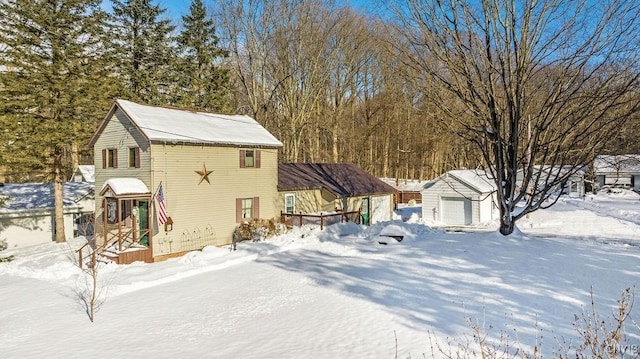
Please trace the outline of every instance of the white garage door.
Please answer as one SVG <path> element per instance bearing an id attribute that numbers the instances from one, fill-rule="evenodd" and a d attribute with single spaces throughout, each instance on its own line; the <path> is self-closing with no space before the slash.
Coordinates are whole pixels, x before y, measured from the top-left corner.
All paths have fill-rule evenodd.
<path id="1" fill-rule="evenodd" d="M 450 225 L 468 225 L 472 223 L 472 204 L 470 200 L 462 197 L 443 197 L 441 200 L 441 206 L 442 210 L 441 221 Z"/>

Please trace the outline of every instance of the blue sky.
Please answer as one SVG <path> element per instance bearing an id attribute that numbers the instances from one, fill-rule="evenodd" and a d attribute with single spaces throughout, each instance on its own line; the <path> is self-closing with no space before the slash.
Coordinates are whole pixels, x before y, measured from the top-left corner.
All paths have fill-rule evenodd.
<path id="1" fill-rule="evenodd" d="M 163 8 L 167 9 L 165 14 L 169 17 L 174 19 L 178 19 L 184 14 L 188 12 L 191 1 L 189 0 L 156 0 L 155 3 L 159 4 Z M 337 0 L 337 4 L 348 4 L 357 9 L 360 8 L 376 8 L 379 4 L 385 2 L 380 0 Z M 209 1 L 203 0 L 203 3 L 207 6 L 209 5 Z"/>

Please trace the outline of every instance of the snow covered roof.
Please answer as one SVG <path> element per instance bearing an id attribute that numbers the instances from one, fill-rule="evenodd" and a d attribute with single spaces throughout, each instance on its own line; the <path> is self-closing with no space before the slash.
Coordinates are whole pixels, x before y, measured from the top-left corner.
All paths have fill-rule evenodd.
<path id="1" fill-rule="evenodd" d="M 626 155 L 600 155 L 595 158 L 594 163 L 594 171 L 596 174 L 601 173 L 636 173 L 640 174 L 640 155 L 632 154 L 628 154 Z"/>
<path id="2" fill-rule="evenodd" d="M 254 119 L 244 115 L 226 115 L 154 106 L 144 105 L 120 99 L 113 105 L 120 108 L 146 137 L 152 142 L 211 144 L 277 147 L 281 147 L 284 145 Z"/>
<path id="3" fill-rule="evenodd" d="M 134 178 L 111 178 L 104 183 L 101 189 L 100 195 L 104 195 L 105 191 L 109 189 L 112 191 L 113 195 L 120 196 L 118 195 L 135 194 L 150 194 L 150 190 L 148 188 L 140 179 Z"/>
<path id="4" fill-rule="evenodd" d="M 488 193 L 493 192 L 497 189 L 494 183 L 491 179 L 490 180 L 484 171 L 478 170 L 461 169 L 459 170 L 452 170 L 427 183 L 423 188 L 429 188 L 438 181 L 443 180 L 447 180 L 450 176 L 465 184 L 475 189 L 481 193 Z"/>
<path id="5" fill-rule="evenodd" d="M 413 191 L 417 192 L 421 191 L 424 186 L 428 181 L 425 180 L 421 181 L 414 179 L 398 179 L 397 184 L 395 178 L 381 178 L 379 179 L 395 188 L 399 191 L 406 191 L 404 192 Z"/>
<path id="6" fill-rule="evenodd" d="M 0 187 L 0 194 L 4 197 L 8 197 L 8 199 L 3 207 L 0 207 L 0 212 L 8 212 L 35 209 L 47 209 L 54 208 L 53 183 L 7 183 Z M 73 206 L 82 199 L 88 196 L 93 197 L 94 184 L 86 182 L 68 182 L 63 184 L 63 202 L 65 206 Z"/>
<path id="7" fill-rule="evenodd" d="M 95 182 L 95 166 L 93 165 L 79 165 L 74 175 L 79 173 L 82 177 L 84 181 L 89 182 Z M 73 177 L 71 180 L 74 181 Z"/>

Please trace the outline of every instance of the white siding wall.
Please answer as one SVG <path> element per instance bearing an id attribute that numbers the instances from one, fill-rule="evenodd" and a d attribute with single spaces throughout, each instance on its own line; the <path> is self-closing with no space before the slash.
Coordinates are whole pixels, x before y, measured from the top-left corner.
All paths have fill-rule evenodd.
<path id="1" fill-rule="evenodd" d="M 42 210 L 16 212 L 9 214 L 7 213 L 0 216 L 0 220 L 4 223 L 5 227 L 0 234 L 0 240 L 6 240 L 9 248 L 22 247 L 53 242 L 55 238 L 53 233 L 54 227 L 53 222 L 52 209 L 44 209 Z M 65 233 L 65 238 L 69 240 L 74 238 L 74 213 L 78 213 L 78 209 L 65 209 L 64 219 Z"/>
<path id="2" fill-rule="evenodd" d="M 391 220 L 391 214 L 393 210 L 393 206 L 392 195 L 386 195 L 382 196 L 371 196 L 371 224 L 379 222 Z"/>
<path id="3" fill-rule="evenodd" d="M 479 222 L 482 223 L 486 222 L 491 221 L 497 217 L 496 197 L 492 194 L 493 195 L 484 195 L 481 197 L 482 199 L 479 204 Z"/>

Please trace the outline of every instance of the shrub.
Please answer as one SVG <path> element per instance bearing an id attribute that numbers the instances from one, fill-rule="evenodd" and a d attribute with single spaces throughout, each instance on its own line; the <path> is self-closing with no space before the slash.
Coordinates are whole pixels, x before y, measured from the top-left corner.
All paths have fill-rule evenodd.
<path id="1" fill-rule="evenodd" d="M 277 222 L 273 219 L 268 220 L 262 219 L 249 219 L 240 224 L 234 231 L 232 239 L 232 245 L 234 250 L 235 250 L 237 242 L 251 240 L 252 242 L 265 240 L 267 238 L 284 233 L 286 230 L 286 226 Z"/>

